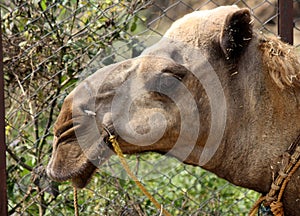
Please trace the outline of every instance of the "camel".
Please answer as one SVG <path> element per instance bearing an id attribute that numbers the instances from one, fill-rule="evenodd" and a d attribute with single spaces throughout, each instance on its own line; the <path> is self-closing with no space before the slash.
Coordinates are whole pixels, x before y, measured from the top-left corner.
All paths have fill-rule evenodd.
<path id="1" fill-rule="evenodd" d="M 283 155 L 300 133 L 300 66 L 293 47 L 282 42 L 276 37 L 263 35 L 253 29 L 251 11 L 235 6 L 222 6 L 215 9 L 193 12 L 174 22 L 160 41 L 145 50 L 139 57 L 127 60 L 102 68 L 84 80 L 66 97 L 54 127 L 54 139 L 52 156 L 47 167 L 47 175 L 56 181 L 64 181 L 70 179 L 75 187 L 82 188 L 86 186 L 97 168 L 115 152 L 107 139 L 106 128 L 117 137 L 121 149 L 124 154 L 134 154 L 146 152 L 154 152 L 174 157 L 184 163 L 201 167 L 236 185 L 254 190 L 263 194 L 268 193 L 272 183 L 283 163 Z M 300 169 L 291 178 L 283 194 L 284 214 L 290 216 L 300 215 Z"/>

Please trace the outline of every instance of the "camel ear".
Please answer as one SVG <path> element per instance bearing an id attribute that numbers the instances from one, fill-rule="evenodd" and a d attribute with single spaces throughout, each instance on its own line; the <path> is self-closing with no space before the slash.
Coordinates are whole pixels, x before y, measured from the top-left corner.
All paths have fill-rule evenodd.
<path id="1" fill-rule="evenodd" d="M 235 59 L 241 55 L 241 54 L 248 45 L 252 38 L 252 28 L 250 11 L 247 9 L 241 9 L 229 14 L 226 18 L 224 25 L 221 32 L 220 39 L 220 45 L 227 59 Z"/>

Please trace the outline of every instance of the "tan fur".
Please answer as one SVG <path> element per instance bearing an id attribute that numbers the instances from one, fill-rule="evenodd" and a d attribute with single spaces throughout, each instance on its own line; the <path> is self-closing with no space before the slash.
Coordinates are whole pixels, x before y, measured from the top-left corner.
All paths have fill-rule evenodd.
<path id="1" fill-rule="evenodd" d="M 104 141 L 107 135 L 103 130 L 103 124 L 116 134 L 123 153 L 132 154 L 151 151 L 170 154 L 185 163 L 200 166 L 210 171 L 236 185 L 255 190 L 262 193 L 267 193 L 271 186 L 272 179 L 280 167 L 282 155 L 300 132 L 300 111 L 299 64 L 294 49 L 277 38 L 259 35 L 252 30 L 250 10 L 229 6 L 207 11 L 196 11 L 175 22 L 160 41 L 144 51 L 140 57 L 124 61 L 101 69 L 86 79 L 66 98 L 60 114 L 55 124 L 53 150 L 52 156 L 47 168 L 48 175 L 59 182 L 70 178 L 76 187 L 85 187 L 97 166 L 109 158 L 113 152 Z M 226 124 L 218 148 L 210 160 L 203 166 L 199 161 L 209 136 L 214 135 L 220 128 L 210 131 L 213 126 L 213 108 L 218 111 L 226 108 Z M 300 170 L 297 171 L 288 184 L 283 197 L 285 216 L 296 216 L 300 214 Z M 174 101 L 163 94 L 151 91 L 151 87 L 161 83 L 156 81 L 158 77 L 177 77 L 195 101 L 196 105 L 185 101 L 188 95 L 179 85 L 168 87 L 168 91 L 176 102 L 182 101 L 181 111 Z M 220 81 L 226 104 L 220 103 L 219 97 L 209 98 L 204 82 L 216 80 Z M 166 129 L 162 128 L 161 117 L 149 123 L 153 113 L 159 113 L 164 116 Z M 119 95 L 124 96 L 114 105 L 119 109 L 113 109 L 112 101 Z M 163 131 L 159 140 L 149 144 L 153 137 Z M 191 72 L 196 64 L 200 79 Z M 199 126 L 194 142 L 192 140 L 193 130 Z M 214 118 L 215 126 L 222 125 L 219 118 Z M 187 129 L 182 132 L 182 120 L 187 123 Z M 214 98 L 218 99 L 214 107 L 210 104 Z M 174 144 L 182 136 L 180 146 Z M 131 114 L 123 122 L 118 120 L 125 118 L 127 113 Z M 139 136 L 154 131 L 150 136 Z M 191 118 L 194 114 L 199 114 L 199 118 Z M 145 94 L 136 96 L 140 91 Z M 166 85 L 173 84 L 165 80 Z M 183 112 L 188 114 L 182 118 Z M 125 108 L 130 104 L 130 110 Z M 133 127 L 133 132 L 127 129 Z"/>

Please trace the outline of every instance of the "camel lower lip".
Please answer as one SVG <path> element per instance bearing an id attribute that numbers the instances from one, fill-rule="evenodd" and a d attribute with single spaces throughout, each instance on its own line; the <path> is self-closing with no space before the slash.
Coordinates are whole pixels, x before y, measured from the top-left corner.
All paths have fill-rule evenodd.
<path id="1" fill-rule="evenodd" d="M 89 182 L 91 178 L 96 170 L 96 167 L 90 162 L 88 162 L 87 166 L 78 174 L 80 175 L 76 175 L 71 178 L 72 184 L 74 187 L 79 188 L 84 188 Z"/>
<path id="2" fill-rule="evenodd" d="M 84 178 L 81 176 L 75 176 L 77 177 L 73 177 L 71 180 L 73 186 L 77 188 L 83 188 L 87 185 L 91 178 L 91 176 L 88 178 Z"/>

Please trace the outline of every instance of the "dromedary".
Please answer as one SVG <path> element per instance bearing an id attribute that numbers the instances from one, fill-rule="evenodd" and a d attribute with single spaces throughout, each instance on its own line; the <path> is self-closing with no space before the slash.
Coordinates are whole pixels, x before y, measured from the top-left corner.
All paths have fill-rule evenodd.
<path id="1" fill-rule="evenodd" d="M 264 36 L 252 30 L 251 17 L 249 9 L 240 9 L 235 6 L 225 6 L 211 10 L 194 12 L 185 16 L 174 23 L 159 42 L 144 51 L 140 57 L 124 61 L 101 69 L 86 79 L 65 99 L 62 109 L 54 127 L 54 140 L 52 157 L 47 168 L 48 175 L 55 180 L 60 181 L 71 179 L 75 186 L 81 188 L 86 185 L 99 164 L 103 162 L 113 154 L 111 145 L 106 143 L 107 135 L 103 127 L 107 127 L 117 138 L 123 153 L 130 154 L 151 151 L 174 156 L 184 163 L 203 167 L 234 184 L 266 194 L 270 189 L 273 178 L 278 175 L 278 170 L 284 165 L 283 154 L 300 133 L 300 67 L 292 47 L 283 43 L 277 38 Z M 300 215 L 300 169 L 292 177 L 285 190 L 283 197 L 285 215 Z"/>

